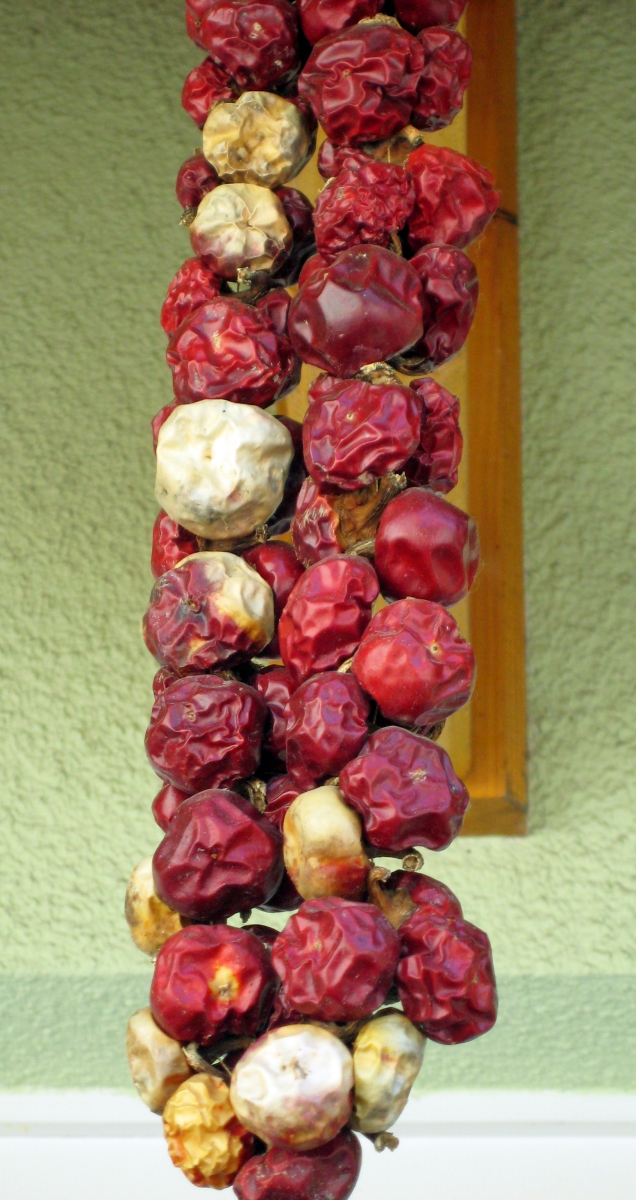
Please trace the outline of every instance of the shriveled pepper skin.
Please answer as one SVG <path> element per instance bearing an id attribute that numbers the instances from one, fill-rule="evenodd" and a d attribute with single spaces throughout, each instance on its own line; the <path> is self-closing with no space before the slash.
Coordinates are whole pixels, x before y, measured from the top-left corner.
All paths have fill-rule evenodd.
<path id="1" fill-rule="evenodd" d="M 368 736 L 369 703 L 353 676 L 335 671 L 325 671 L 308 678 L 291 696 L 286 708 L 285 756 L 288 774 L 306 790 L 315 786 L 318 780 L 337 775 L 349 760 L 357 754 Z"/>
<path id="2" fill-rule="evenodd" d="M 285 816 L 290 806 L 300 793 L 302 789 L 289 775 L 281 775 L 270 780 L 267 786 L 265 815 L 282 830 Z"/>
<path id="3" fill-rule="evenodd" d="M 254 689 L 238 681 L 226 680 L 214 675 L 192 675 L 172 683 L 156 698 L 146 736 L 146 750 L 152 767 L 160 777 L 177 788 L 191 793 L 207 787 L 226 787 L 239 780 L 253 775 L 259 763 L 263 728 L 267 713 L 265 702 Z"/>
<path id="4" fill-rule="evenodd" d="M 338 175 L 343 170 L 358 170 L 369 164 L 372 159 L 364 150 L 355 148 L 345 143 L 341 145 L 336 144 L 327 138 L 322 143 L 318 152 L 317 169 L 321 175 L 326 181 Z"/>
<path id="5" fill-rule="evenodd" d="M 189 797 L 190 793 L 167 783 L 162 787 L 153 800 L 151 808 L 154 819 L 163 832 L 167 831 L 170 822 L 180 804 Z"/>
<path id="6" fill-rule="evenodd" d="M 375 16 L 382 6 L 382 0 L 299 0 L 297 6 L 302 30 L 307 40 L 312 46 L 326 37 L 348 27 L 355 25 L 358 21 Z"/>
<path id="7" fill-rule="evenodd" d="M 328 36 L 315 46 L 299 77 L 298 92 L 308 100 L 325 132 L 332 141 L 355 146 L 388 138 L 409 123 L 412 110 L 417 100 L 417 89 L 424 65 L 424 52 L 419 42 L 407 31 L 386 23 L 370 22 Z"/>
<path id="8" fill-rule="evenodd" d="M 449 148 L 422 145 L 409 156 L 408 163 L 415 190 L 415 205 L 408 223 L 408 237 L 411 248 L 416 250 L 429 243 L 441 243 L 463 249 L 482 233 L 494 215 L 500 203 L 500 196 L 491 173 L 477 161 Z"/>
<path id="9" fill-rule="evenodd" d="M 198 308 L 219 296 L 221 281 L 207 265 L 198 258 L 190 258 L 183 264 L 170 283 L 164 303 L 161 310 L 161 325 L 168 337 L 172 337 L 181 323 Z"/>
<path id="10" fill-rule="evenodd" d="M 467 5 L 467 0 L 395 0 L 395 8 L 396 14 L 401 24 L 415 32 L 433 26 L 453 26 L 458 23 Z"/>
<path id="11" fill-rule="evenodd" d="M 265 816 L 282 831 L 285 816 L 290 806 L 300 793 L 300 787 L 287 775 L 280 775 L 271 779 L 267 786 Z M 286 870 L 282 881 L 276 893 L 260 906 L 264 912 L 286 912 L 295 910 L 304 902 Z"/>
<path id="12" fill-rule="evenodd" d="M 177 523 L 164 512 L 160 511 L 155 521 L 153 528 L 151 558 L 151 570 L 155 580 L 174 567 L 186 557 L 198 552 L 199 547 L 196 537 Z"/>
<path id="13" fill-rule="evenodd" d="M 367 840 L 374 848 L 393 853 L 403 852 L 412 847 L 423 847 L 436 851 L 445 849 L 459 832 L 469 798 L 467 790 L 455 774 L 448 754 L 436 743 L 399 727 L 390 726 L 374 732 L 358 755 L 339 772 L 339 786 L 345 799 L 361 815 Z"/>
<path id="14" fill-rule="evenodd" d="M 349 1129 L 344 1129 L 331 1141 L 310 1151 L 299 1151 L 284 1147 L 273 1147 L 246 1163 L 234 1180 L 234 1191 L 239 1200 L 333 1200 L 348 1200 L 356 1184 L 361 1169 L 361 1153 L 359 1141 Z"/>
<path id="15" fill-rule="evenodd" d="M 199 127 L 203 127 L 213 104 L 220 100 L 231 100 L 234 94 L 227 74 L 216 64 L 210 58 L 206 58 L 203 62 L 188 73 L 184 82 L 181 99 L 183 108 Z"/>
<path id="16" fill-rule="evenodd" d="M 299 367 L 288 339 L 278 335 L 272 321 L 263 313 L 236 299 L 219 297 L 193 311 L 177 329 L 168 346 L 167 361 L 172 371 L 175 394 L 178 402 L 186 403 L 204 399 L 225 399 L 240 403 L 255 404 L 262 407 L 268 405 L 296 384 Z"/>
<path id="17" fill-rule="evenodd" d="M 461 108 L 464 94 L 470 79 L 472 63 L 472 54 L 468 43 L 457 31 L 442 27 L 429 27 L 418 34 L 418 39 L 424 51 L 425 65 L 419 82 L 417 102 L 411 117 L 411 124 L 417 128 L 428 131 L 434 131 L 445 127 L 450 124 Z"/>
<path id="18" fill-rule="evenodd" d="M 409 174 L 400 166 L 369 159 L 353 167 L 342 169 L 323 189 L 318 196 L 314 211 L 317 251 L 328 260 L 349 246 L 366 243 L 388 247 L 392 235 L 403 228 L 414 206 L 414 193 Z"/>
<path id="19" fill-rule="evenodd" d="M 304 567 L 297 559 L 292 546 L 282 541 L 270 540 L 268 542 L 258 545 L 243 553 L 243 557 L 261 576 L 269 585 L 273 591 L 275 619 L 277 623 L 294 586 L 304 572 Z M 277 633 L 263 650 L 266 655 L 277 657 L 279 650 Z"/>
<path id="20" fill-rule="evenodd" d="M 458 899 L 446 885 L 424 874 L 408 871 L 396 871 L 391 874 L 388 882 L 391 889 L 404 889 L 418 909 L 425 913 L 448 920 L 462 917 L 462 908 Z"/>
<path id="21" fill-rule="evenodd" d="M 238 1036 L 255 1035 L 271 1008 L 276 990 L 276 978 L 268 951 L 256 935 L 230 926 L 190 926 L 169 938 L 158 954 L 151 990 L 151 1008 L 158 1025 L 169 1035 L 182 1042 L 193 1041 L 207 1045 L 224 1034 Z"/>
<path id="22" fill-rule="evenodd" d="M 405 1014 L 432 1040 L 448 1045 L 458 1044 L 475 1038 L 488 1031 L 495 1024 L 497 1013 L 497 995 L 490 943 L 484 932 L 461 918 L 447 920 L 418 909 L 400 928 L 401 958 L 397 970 L 397 987 Z"/>
<path id="23" fill-rule="evenodd" d="M 284 760 L 287 722 L 287 705 L 297 686 L 296 680 L 285 667 L 274 666 L 257 674 L 253 681 L 253 686 L 266 703 L 268 710 L 268 717 L 263 744 L 264 749 Z"/>
<path id="24" fill-rule="evenodd" d="M 296 353 L 305 361 L 339 377 L 352 377 L 365 365 L 393 357 L 417 343 L 423 334 L 422 306 L 423 302 L 421 282 L 413 267 L 390 251 L 376 246 L 360 247 L 352 246 L 339 253 L 332 263 L 317 267 L 300 285 L 289 311 L 289 335 Z"/>
<path id="25" fill-rule="evenodd" d="M 313 222 L 313 205 L 303 193 L 294 187 L 282 186 L 275 189 L 275 193 L 280 200 L 292 231 L 292 249 L 287 259 L 275 272 L 272 281 L 282 287 L 287 287 L 297 282 L 301 270 L 308 257 L 315 252 L 315 238 Z"/>
<path id="26" fill-rule="evenodd" d="M 177 401 L 175 403 L 163 406 L 155 415 L 152 419 L 151 426 L 153 441 L 153 449 L 156 454 L 159 433 L 162 426 L 171 414 L 178 406 Z"/>
<path id="27" fill-rule="evenodd" d="M 291 527 L 293 543 L 297 557 L 307 567 L 328 556 L 340 553 L 342 549 L 338 536 L 339 518 L 332 505 L 329 496 L 310 476 L 304 482 L 298 494 L 295 513 Z"/>
<path id="28" fill-rule="evenodd" d="M 440 605 L 417 599 L 403 599 L 389 605 L 375 615 L 365 631 L 352 663 L 352 671 L 365 691 L 375 699 L 384 716 L 397 724 L 426 727 L 449 716 L 470 699 L 474 681 L 475 664 L 472 648 L 461 636 L 454 618 Z"/>
<path id="29" fill-rule="evenodd" d="M 216 0 L 207 6 L 207 10 L 195 27 L 196 40 L 239 90 L 266 90 L 273 84 L 281 84 L 293 76 L 297 61 L 298 26 L 294 7 L 285 0 Z"/>
<path id="30" fill-rule="evenodd" d="M 197 208 L 204 196 L 217 187 L 221 182 L 217 173 L 201 152 L 197 152 L 182 162 L 177 175 L 175 190 L 177 199 L 184 209 Z"/>
<path id="31" fill-rule="evenodd" d="M 208 789 L 190 798 L 179 806 L 153 858 L 153 874 L 157 895 L 174 910 L 196 922 L 219 921 L 266 901 L 277 889 L 283 877 L 282 836 L 279 830 L 238 793 L 220 789 Z"/>
<path id="32" fill-rule="evenodd" d="M 304 463 L 302 441 L 302 424 L 286 415 L 280 415 L 276 417 L 288 430 L 292 439 L 294 454 L 287 477 L 282 501 L 268 522 L 268 527 L 272 536 L 277 536 L 285 532 L 289 529 L 296 507 L 297 498 L 307 475 Z"/>
<path id="33" fill-rule="evenodd" d="M 357 556 L 341 555 L 318 562 L 307 570 L 294 587 L 279 622 L 279 642 L 284 663 L 299 682 L 317 672 L 334 668 L 353 654 L 371 618 L 371 607 L 378 594 L 377 578 L 373 569 L 367 561 Z"/>
<path id="34" fill-rule="evenodd" d="M 270 590 L 257 579 L 258 587 L 263 589 L 265 607 L 260 611 L 261 594 L 248 591 L 251 581 L 249 575 L 245 587 L 238 571 L 233 575 L 225 569 L 225 562 L 221 562 L 218 570 L 209 570 L 197 555 L 182 561 L 159 577 L 153 588 L 142 624 L 142 631 L 147 648 L 162 666 L 181 674 L 203 672 L 218 666 L 242 662 L 259 653 L 270 639 L 273 627 L 273 602 Z M 235 563 L 236 557 L 222 552 L 218 558 Z M 253 594 L 256 599 L 250 610 L 249 604 Z M 244 573 L 249 570 L 241 563 Z"/>
<path id="35" fill-rule="evenodd" d="M 288 314 L 291 297 L 284 287 L 277 287 L 267 292 L 256 301 L 255 308 L 266 315 L 271 321 L 279 335 L 286 336 Z"/>
<path id="36" fill-rule="evenodd" d="M 272 962 L 282 981 L 285 1003 L 291 1010 L 322 1021 L 348 1022 L 368 1016 L 383 1003 L 393 980 L 399 957 L 400 947 L 399 937 L 388 921 L 373 905 L 330 897 L 306 901 L 288 923 L 276 942 L 272 952 Z"/>
<path id="37" fill-rule="evenodd" d="M 413 381 L 410 385 L 422 406 L 419 444 L 411 458 L 405 465 L 405 473 L 412 484 L 430 487 L 441 494 L 449 492 L 457 485 L 459 468 L 463 449 L 463 438 L 459 424 L 460 408 L 459 399 L 431 378 Z"/>
<path id="38" fill-rule="evenodd" d="M 479 286 L 476 268 L 466 254 L 456 248 L 438 245 L 428 245 L 419 250 L 410 261 L 420 278 L 423 290 L 424 336 L 410 352 L 416 361 L 412 369 L 417 373 L 434 369 L 459 352 L 464 344 L 472 326 L 479 295 Z M 419 355 L 422 362 L 416 362 Z"/>
<path id="39" fill-rule="evenodd" d="M 353 490 L 369 484 L 389 471 L 396 471 L 406 462 L 418 445 L 421 410 L 412 391 L 399 383 L 374 384 L 363 380 L 341 380 L 333 376 L 321 375 L 311 384 L 308 395 L 309 405 L 303 425 L 303 438 L 306 467 L 316 483 L 333 485 L 343 490 Z"/>

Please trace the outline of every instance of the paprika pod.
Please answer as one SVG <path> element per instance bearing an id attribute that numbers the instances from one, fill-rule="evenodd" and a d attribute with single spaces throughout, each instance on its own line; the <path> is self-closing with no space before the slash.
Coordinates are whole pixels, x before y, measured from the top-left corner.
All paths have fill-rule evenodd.
<path id="1" fill-rule="evenodd" d="M 230 1092 L 232 1104 L 237 1115 L 246 1127 L 271 1146 L 289 1147 L 300 1151 L 313 1149 L 330 1141 L 346 1123 L 350 1115 L 353 1068 L 351 1054 L 339 1039 L 325 1029 L 311 1025 L 287 1025 L 266 1034 L 251 1046 L 240 1059 L 233 1071 Z"/>
<path id="2" fill-rule="evenodd" d="M 182 1084 L 167 1103 L 163 1113 L 163 1125 L 169 1154 L 173 1164 L 181 1169 L 190 1182 L 202 1187 L 211 1187 L 219 1190 L 228 1187 L 244 1163 L 254 1152 L 254 1139 L 237 1119 L 229 1100 L 229 1088 L 222 1080 L 206 1074 L 196 1074 Z"/>
<path id="3" fill-rule="evenodd" d="M 357 1035 L 353 1048 L 354 1084 L 354 1107 L 351 1122 L 352 1127 L 364 1133 L 378 1133 L 386 1130 L 394 1124 L 404 1110 L 413 1084 L 421 1068 L 426 1039 L 409 1019 L 397 1011 L 391 1011 L 367 1022 Z"/>
<path id="4" fill-rule="evenodd" d="M 126 1052 L 132 1080 L 141 1100 L 155 1113 L 161 1114 L 167 1102 L 177 1089 L 192 1073 L 178 1041 L 164 1033 L 155 1022 L 149 1007 L 136 1011 L 129 1019 L 126 1036 Z"/>
<path id="5" fill-rule="evenodd" d="M 360 819 L 353 809 L 346 805 L 338 788 L 332 785 L 325 785 L 299 795 L 292 803 L 286 813 L 283 826 L 285 867 L 300 895 L 305 899 L 339 896 L 345 899 L 356 900 L 362 897 L 370 864 L 362 845 Z"/>

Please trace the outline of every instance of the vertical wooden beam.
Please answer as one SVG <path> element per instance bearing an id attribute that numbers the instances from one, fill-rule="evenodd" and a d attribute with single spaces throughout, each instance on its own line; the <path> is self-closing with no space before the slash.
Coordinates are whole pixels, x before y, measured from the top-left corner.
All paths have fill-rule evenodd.
<path id="1" fill-rule="evenodd" d="M 526 832 L 526 749 L 519 334 L 516 139 L 516 37 L 514 0 L 470 0 L 467 12 L 467 36 L 475 56 L 468 103 L 467 152 L 492 170 L 501 191 L 501 210 L 471 252 L 480 274 L 480 300 L 468 347 L 469 428 L 468 449 L 469 510 L 478 522 L 482 546 L 482 567 L 470 598 L 470 630 L 478 665 L 478 679 L 472 703 L 472 768 L 466 781 L 472 800 L 464 827 L 467 834 L 520 834 Z"/>

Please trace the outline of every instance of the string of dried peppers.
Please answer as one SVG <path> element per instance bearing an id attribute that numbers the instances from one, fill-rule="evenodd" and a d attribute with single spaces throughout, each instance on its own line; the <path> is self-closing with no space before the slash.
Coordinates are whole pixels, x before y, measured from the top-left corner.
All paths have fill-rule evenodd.
<path id="1" fill-rule="evenodd" d="M 429 375 L 462 348 L 479 298 L 476 270 L 464 250 L 486 227 L 500 201 L 490 172 L 460 153 L 425 143 L 425 133 L 447 126 L 460 109 L 472 66 L 470 48 L 456 28 L 466 0 L 396 0 L 390 16 L 376 0 L 187 0 L 187 31 L 208 56 L 186 78 L 181 102 L 202 132 L 202 150 L 182 163 L 176 187 L 194 252 L 171 282 L 161 314 L 176 399 L 153 420 L 159 512 L 153 531 L 151 566 L 156 580 L 142 627 L 146 645 L 159 664 L 145 749 L 163 785 L 151 807 L 164 840 L 130 877 L 125 908 L 134 942 L 155 961 L 149 1008 L 132 1015 L 126 1039 L 131 1072 L 142 1099 L 163 1118 L 170 1156 L 194 1184 L 219 1189 L 232 1185 L 239 1200 L 347 1200 L 360 1172 L 359 1132 L 384 1149 L 420 1069 L 426 1038 L 453 1045 L 485 1033 L 496 1020 L 496 991 L 489 943 L 445 885 L 421 873 L 420 848 L 442 851 L 459 832 L 469 797 L 437 739 L 446 718 L 469 700 L 474 680 L 474 656 L 448 609 L 466 596 L 478 568 L 479 548 L 475 522 L 443 497 L 455 486 L 462 447 L 458 400 Z M 319 367 L 302 427 L 272 407 L 299 384 L 301 361 Z M 325 133 L 317 165 L 326 182 L 315 204 L 289 185 L 314 153 L 318 122 Z M 251 910 L 291 914 L 283 931 L 251 922 Z M 382 856 L 402 860 L 393 874 L 372 861 Z"/>

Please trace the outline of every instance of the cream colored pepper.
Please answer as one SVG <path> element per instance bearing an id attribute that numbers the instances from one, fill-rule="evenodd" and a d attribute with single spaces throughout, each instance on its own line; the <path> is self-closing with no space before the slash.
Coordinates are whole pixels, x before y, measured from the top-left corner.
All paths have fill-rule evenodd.
<path id="1" fill-rule="evenodd" d="M 252 272 L 272 270 L 284 260 L 292 246 L 292 232 L 280 200 L 269 188 L 250 183 L 222 184 L 203 197 L 194 220 L 189 228 L 192 247 L 196 255 L 206 258 L 215 273 L 228 280 L 236 280 L 240 269 Z"/>
<path id="2" fill-rule="evenodd" d="M 354 1083 L 354 1108 L 351 1123 L 352 1128 L 364 1133 L 384 1132 L 397 1121 L 407 1102 L 411 1088 L 421 1068 L 426 1040 L 411 1021 L 398 1011 L 385 1014 L 380 1014 L 365 1025 L 357 1036 L 353 1049 Z"/>
<path id="3" fill-rule="evenodd" d="M 272 515 L 281 502 L 293 452 L 291 436 L 285 426 L 273 416 L 252 405 L 213 399 L 178 406 L 161 426 L 157 441 L 155 497 L 171 518 L 201 538 L 224 540 L 246 536 Z"/>
<path id="4" fill-rule="evenodd" d="M 309 1024 L 283 1026 L 266 1034 L 247 1050 L 234 1068 L 231 1085 L 231 1099 L 235 1112 L 246 1127 L 269 1144 L 302 1150 L 315 1148 L 331 1140 L 345 1124 L 350 1114 L 353 1077 L 351 1054 L 339 1039 L 325 1029 Z"/>
<path id="5" fill-rule="evenodd" d="M 133 1014 L 128 1022 L 126 1038 L 126 1051 L 132 1080 L 142 1101 L 154 1112 L 161 1114 L 166 1104 L 177 1089 L 192 1073 L 183 1053 L 180 1043 L 165 1034 L 154 1021 L 150 1008 L 144 1008 Z"/>
<path id="6" fill-rule="evenodd" d="M 213 106 L 203 128 L 203 151 L 206 158 L 225 182 L 248 182 L 274 188 L 286 183 L 297 175 L 313 154 L 315 139 L 299 109 L 291 102 L 271 93 L 262 91 L 246 91 L 235 101 L 221 101 Z"/>
<path id="7" fill-rule="evenodd" d="M 151 957 L 155 955 L 171 935 L 182 929 L 180 916 L 159 899 L 155 891 L 152 868 L 152 857 L 147 857 L 138 864 L 132 873 L 127 886 L 125 901 L 125 916 L 134 942 L 141 951 Z"/>
<path id="8" fill-rule="evenodd" d="M 331 784 L 300 794 L 292 803 L 285 817 L 283 829 L 285 866 L 300 895 L 306 900 L 335 895 L 347 899 L 360 899 L 364 891 L 366 875 L 371 865 L 362 847 L 362 825 L 357 813 L 345 803 L 339 789 Z"/>

